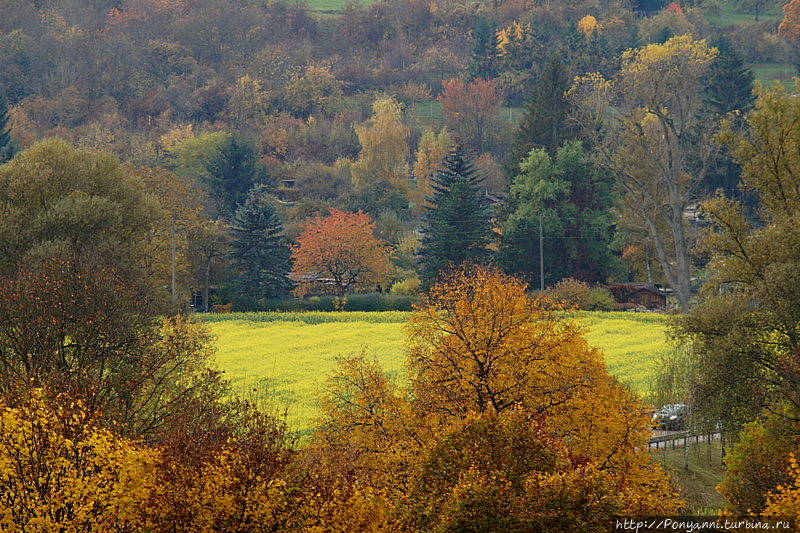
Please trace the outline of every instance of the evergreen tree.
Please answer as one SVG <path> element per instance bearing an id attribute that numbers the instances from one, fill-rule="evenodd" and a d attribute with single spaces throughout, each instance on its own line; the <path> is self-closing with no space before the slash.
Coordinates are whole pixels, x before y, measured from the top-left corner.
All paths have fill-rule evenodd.
<path id="1" fill-rule="evenodd" d="M 208 182 L 212 193 L 222 207 L 223 215 L 232 214 L 246 199 L 249 191 L 259 180 L 255 150 L 251 144 L 234 135 L 230 135 L 221 145 L 218 152 L 207 164 Z"/>
<path id="2" fill-rule="evenodd" d="M 282 234 L 283 226 L 274 209 L 271 198 L 264 186 L 255 186 L 249 193 L 246 201 L 236 210 L 231 223 L 232 245 L 231 259 L 235 285 L 238 292 L 251 298 L 266 298 L 286 295 L 290 288 L 288 274 L 291 269 L 290 252 L 285 238 Z"/>
<path id="3" fill-rule="evenodd" d="M 666 0 L 633 0 L 633 6 L 634 10 L 644 13 L 654 13 L 658 11 L 664 7 Z"/>
<path id="4" fill-rule="evenodd" d="M 480 192 L 480 184 L 483 180 L 474 168 L 471 160 L 461 148 L 454 148 L 444 160 L 442 169 L 438 170 L 431 180 L 432 196 L 425 199 L 431 204 L 424 218 L 420 253 L 423 265 L 422 278 L 425 284 L 429 285 L 442 270 L 467 262 L 482 262 L 489 258 L 488 244 L 491 238 L 491 229 L 489 224 L 488 207 Z"/>
<path id="5" fill-rule="evenodd" d="M 554 154 L 565 140 L 573 138 L 578 134 L 578 128 L 567 123 L 571 105 L 564 95 L 570 86 L 570 77 L 566 67 L 558 57 L 552 57 L 543 69 L 528 100 L 523 117 L 519 124 L 506 166 L 509 177 L 518 174 L 520 161 L 534 148 L 544 148 L 549 154 Z"/>
<path id="6" fill-rule="evenodd" d="M 8 120 L 8 108 L 7 101 L 4 95 L 0 92 L 0 164 L 7 162 L 12 158 L 16 150 L 15 145 L 9 133 Z"/>
<path id="7" fill-rule="evenodd" d="M 489 79 L 495 77 L 497 73 L 497 49 L 498 41 L 494 22 L 484 17 L 480 17 L 475 28 L 473 36 L 472 61 L 470 68 L 470 76 L 473 78 L 480 78 Z"/>
<path id="8" fill-rule="evenodd" d="M 550 285 L 564 278 L 571 277 L 589 282 L 603 281 L 620 265 L 609 247 L 613 237 L 614 219 L 612 209 L 615 201 L 613 193 L 614 177 L 598 165 L 585 152 L 580 141 L 568 141 L 552 158 L 544 149 L 533 149 L 521 164 L 522 172 L 512 182 L 509 198 L 509 216 L 503 226 L 503 241 L 498 259 L 506 271 L 526 275 L 537 288 L 540 282 L 539 224 L 543 225 L 545 285 Z"/>
<path id="9" fill-rule="evenodd" d="M 753 71 L 745 65 L 741 57 L 727 39 L 722 38 L 715 45 L 719 50 L 719 54 L 709 73 L 705 96 L 706 111 L 714 116 L 723 116 L 737 110 L 740 114 L 737 121 L 743 126 L 743 116 L 752 109 L 755 100 Z M 740 177 L 740 166 L 734 162 L 727 148 L 723 147 L 710 163 L 702 186 L 706 193 L 711 194 L 718 190 L 724 191 L 727 196 L 735 197 L 750 204 L 755 200 L 751 195 L 747 195 L 739 189 Z"/>
<path id="10" fill-rule="evenodd" d="M 723 38 L 714 44 L 719 49 L 719 54 L 709 73 L 705 97 L 707 106 L 712 113 L 723 115 L 736 110 L 745 113 L 751 109 L 755 100 L 754 90 L 754 73 L 750 68 L 746 67 L 741 56 L 732 46 L 728 40 Z"/>

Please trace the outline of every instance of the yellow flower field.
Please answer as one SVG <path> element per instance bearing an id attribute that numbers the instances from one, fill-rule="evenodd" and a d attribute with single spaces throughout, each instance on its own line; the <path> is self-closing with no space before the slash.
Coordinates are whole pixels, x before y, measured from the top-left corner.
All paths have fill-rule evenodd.
<path id="1" fill-rule="evenodd" d="M 326 377 L 333 371 L 337 358 L 362 352 L 377 359 L 385 370 L 402 382 L 405 376 L 404 336 L 401 328 L 409 314 L 400 312 L 372 313 L 314 313 L 255 313 L 205 316 L 205 320 L 217 338 L 217 365 L 233 383 L 234 392 L 247 396 L 267 394 L 272 404 L 281 411 L 286 410 L 290 427 L 298 431 L 306 431 L 315 424 L 317 396 L 324 387 Z M 587 340 L 604 352 L 610 372 L 643 396 L 647 394 L 650 380 L 663 354 L 670 350 L 665 334 L 667 318 L 659 315 L 627 313 L 585 313 L 581 319 L 587 330 Z"/>

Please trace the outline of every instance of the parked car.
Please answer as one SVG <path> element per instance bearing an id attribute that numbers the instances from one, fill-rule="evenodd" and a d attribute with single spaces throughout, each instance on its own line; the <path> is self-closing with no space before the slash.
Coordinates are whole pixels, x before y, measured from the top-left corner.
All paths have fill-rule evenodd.
<path id="1" fill-rule="evenodd" d="M 656 429 L 671 430 L 680 430 L 686 428 L 689 410 L 687 405 L 683 404 L 668 404 L 663 406 L 652 415 L 651 424 L 652 428 Z"/>

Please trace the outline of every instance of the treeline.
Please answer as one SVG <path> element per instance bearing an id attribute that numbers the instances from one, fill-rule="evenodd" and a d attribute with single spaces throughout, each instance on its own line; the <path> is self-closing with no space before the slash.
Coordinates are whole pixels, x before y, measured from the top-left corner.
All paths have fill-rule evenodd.
<path id="1" fill-rule="evenodd" d="M 395 250 L 390 275 L 375 286 L 412 293 L 418 283 L 420 235 L 439 163 L 457 144 L 473 159 L 493 230 L 499 264 L 537 286 L 572 277 L 589 283 L 632 280 L 670 283 L 686 308 L 693 236 L 674 235 L 682 213 L 700 195 L 720 187 L 735 192 L 739 169 L 725 154 L 710 156 L 698 125 L 716 122 L 715 116 L 751 106 L 752 76 L 741 60 L 770 60 L 766 51 L 758 58 L 744 48 L 771 35 L 777 48 L 791 46 L 790 15 L 779 39 L 775 25 L 759 27 L 758 39 L 743 36 L 748 25 L 720 29 L 709 24 L 715 6 L 702 3 L 616 2 L 582 3 L 401 1 L 346 5 L 339 15 L 318 15 L 301 3 L 229 1 L 40 2 L 16 0 L 0 7 L 0 85 L 8 104 L 6 123 L 17 151 L 54 135 L 80 149 L 111 151 L 127 165 L 175 172 L 175 182 L 191 187 L 204 221 L 173 212 L 176 255 L 174 299 L 185 304 L 192 290 L 202 292 L 207 306 L 211 287 L 221 288 L 219 304 L 236 299 L 240 306 L 255 307 L 257 300 L 286 293 L 286 285 L 256 292 L 248 303 L 241 272 L 264 267 L 242 265 L 244 251 L 231 253 L 230 225 L 255 184 L 270 200 L 288 242 L 296 240 L 307 218 L 334 208 L 351 213 L 364 210 L 375 224 L 376 235 Z M 680 131 L 679 176 L 689 175 L 691 183 L 673 199 L 670 218 L 647 219 L 658 206 L 629 203 L 642 194 L 619 194 L 618 153 L 598 148 L 621 131 L 597 138 L 598 129 L 577 103 L 585 93 L 564 97 L 576 76 L 595 71 L 628 94 L 638 87 L 671 87 L 691 105 L 690 119 Z M 677 34 L 709 39 L 718 51 L 701 60 L 682 88 L 667 79 L 629 80 L 623 51 L 663 45 Z M 541 226 L 545 243 L 545 280 L 540 280 L 537 234 Z M 557 182 L 546 190 L 535 187 L 538 180 Z"/>

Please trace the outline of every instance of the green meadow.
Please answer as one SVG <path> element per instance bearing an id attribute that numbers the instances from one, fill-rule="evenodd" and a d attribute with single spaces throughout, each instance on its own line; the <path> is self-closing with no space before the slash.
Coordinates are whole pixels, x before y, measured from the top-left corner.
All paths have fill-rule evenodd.
<path id="1" fill-rule="evenodd" d="M 317 411 L 318 394 L 324 389 L 326 378 L 335 370 L 337 358 L 360 353 L 378 360 L 385 371 L 402 383 L 406 378 L 403 325 L 409 314 L 402 312 L 355 312 L 339 313 L 310 312 L 306 313 L 237 313 L 225 315 L 207 315 L 203 317 L 217 338 L 216 364 L 232 382 L 234 392 L 248 396 L 265 394 L 273 406 L 286 413 L 290 428 L 300 431 L 313 427 Z M 660 315 L 628 313 L 584 313 L 581 319 L 588 341 L 604 353 L 609 371 L 640 394 L 647 395 L 651 378 L 662 356 L 670 349 L 665 335 L 667 318 Z"/>
<path id="2" fill-rule="evenodd" d="M 314 11 L 339 11 L 347 5 L 347 0 L 309 0 L 307 4 L 309 8 Z M 377 0 L 360 0 L 360 4 L 363 6 L 367 6 L 375 2 Z"/>

